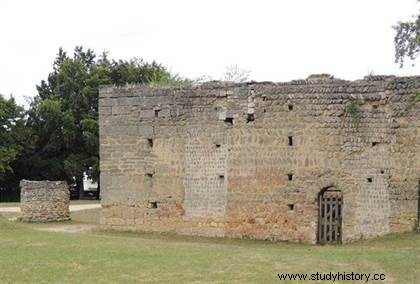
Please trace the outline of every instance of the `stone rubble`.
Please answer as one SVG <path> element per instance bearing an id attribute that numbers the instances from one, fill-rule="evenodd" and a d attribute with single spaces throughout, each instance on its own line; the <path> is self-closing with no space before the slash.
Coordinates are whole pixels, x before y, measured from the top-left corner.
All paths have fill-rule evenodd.
<path id="1" fill-rule="evenodd" d="M 65 181 L 35 181 L 23 180 L 20 182 L 21 192 L 21 204 L 20 202 L 21 215 L 20 220 L 27 222 L 53 222 L 70 220 L 70 213 L 69 209 L 70 197 L 69 187 Z"/>

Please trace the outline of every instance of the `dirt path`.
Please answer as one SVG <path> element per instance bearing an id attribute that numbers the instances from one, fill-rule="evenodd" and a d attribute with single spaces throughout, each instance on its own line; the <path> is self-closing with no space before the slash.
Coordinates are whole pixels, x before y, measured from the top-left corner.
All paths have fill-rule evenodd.
<path id="1" fill-rule="evenodd" d="M 20 207 L 0 207 L 0 212 L 4 212 L 11 213 L 20 212 Z"/>
<path id="2" fill-rule="evenodd" d="M 34 229 L 42 231 L 56 232 L 75 233 L 89 232 L 98 227 L 97 225 L 91 224 L 62 224 L 64 225 L 58 224 L 54 224 L 54 225 L 46 227 L 37 227 L 39 228 L 34 227 Z"/>
<path id="3" fill-rule="evenodd" d="M 82 233 L 89 232 L 93 230 L 98 227 L 99 219 L 99 210 L 101 207 L 101 205 L 97 203 L 93 204 L 71 204 L 69 207 L 71 214 L 72 218 L 76 223 L 70 222 L 72 223 L 44 223 L 33 225 L 31 223 L 31 228 L 36 230 L 45 231 L 55 232 L 76 233 Z M 0 207 L 0 215 L 10 220 L 16 220 L 20 214 L 20 207 L 16 206 L 11 207 Z"/>
<path id="4" fill-rule="evenodd" d="M 100 208 L 102 206 L 99 204 L 79 204 L 75 205 L 70 205 L 70 211 L 72 212 L 90 209 Z M 20 207 L 0 207 L 0 212 L 20 212 Z"/>

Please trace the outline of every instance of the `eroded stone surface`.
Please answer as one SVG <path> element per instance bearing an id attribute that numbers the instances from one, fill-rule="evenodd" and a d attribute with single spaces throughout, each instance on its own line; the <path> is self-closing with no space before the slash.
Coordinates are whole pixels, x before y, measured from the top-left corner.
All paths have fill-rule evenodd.
<path id="1" fill-rule="evenodd" d="M 105 87 L 100 90 L 99 107 L 102 205 L 101 225 L 117 229 L 171 231 L 183 234 L 300 241 L 314 243 L 317 239 L 318 213 L 318 195 L 324 189 L 332 186 L 343 192 L 343 242 L 391 233 L 412 230 L 416 223 L 417 205 L 417 189 L 420 177 L 420 77 L 371 76 L 357 81 L 338 80 L 327 74 L 311 76 L 307 79 L 281 83 L 247 83 L 239 84 L 212 82 L 190 88 L 151 88 L 143 86 Z"/>

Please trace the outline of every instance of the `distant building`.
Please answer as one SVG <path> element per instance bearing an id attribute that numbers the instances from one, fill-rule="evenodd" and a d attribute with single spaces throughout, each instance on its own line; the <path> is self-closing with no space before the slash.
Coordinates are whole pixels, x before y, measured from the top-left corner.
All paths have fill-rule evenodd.
<path id="1" fill-rule="evenodd" d="M 97 182 L 93 181 L 92 177 L 91 179 L 85 171 L 83 174 L 83 185 L 84 191 L 96 191 L 98 187 L 98 186 Z"/>

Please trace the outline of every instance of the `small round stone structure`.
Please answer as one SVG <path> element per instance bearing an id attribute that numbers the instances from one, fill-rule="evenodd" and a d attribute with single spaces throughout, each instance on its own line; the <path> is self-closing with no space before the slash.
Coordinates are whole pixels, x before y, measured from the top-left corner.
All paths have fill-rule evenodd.
<path id="1" fill-rule="evenodd" d="M 35 181 L 23 180 L 20 182 L 21 192 L 21 215 L 20 220 L 28 222 L 46 222 L 70 220 L 70 209 L 69 211 L 70 194 L 68 186 L 65 181 Z"/>

